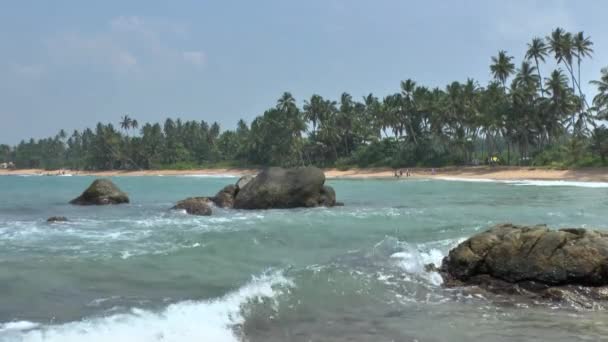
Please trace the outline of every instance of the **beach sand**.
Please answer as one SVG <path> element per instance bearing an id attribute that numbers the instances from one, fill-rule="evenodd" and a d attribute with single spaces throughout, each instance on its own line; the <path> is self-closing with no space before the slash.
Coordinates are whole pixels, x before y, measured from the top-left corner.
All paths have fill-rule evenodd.
<path id="1" fill-rule="evenodd" d="M 431 168 L 410 168 L 411 178 L 431 178 L 508 180 L 553 180 L 576 181 L 608 182 L 608 168 L 592 168 L 569 170 L 561 170 L 526 167 L 496 167 L 481 166 L 477 167 L 455 167 L 435 168 L 435 174 L 432 174 Z M 223 175 L 238 176 L 257 173 L 257 169 L 247 169 L 224 168 L 220 169 L 174 170 L 112 171 L 78 171 L 64 170 L 65 174 L 78 175 L 88 175 L 101 177 L 114 176 L 151 176 L 200 175 L 219 176 Z M 347 170 L 325 169 L 326 178 L 337 178 L 370 179 L 386 178 L 394 179 L 394 170 L 390 168 L 354 168 Z M 0 175 L 59 175 L 61 171 L 49 171 L 37 169 L 0 170 Z"/>

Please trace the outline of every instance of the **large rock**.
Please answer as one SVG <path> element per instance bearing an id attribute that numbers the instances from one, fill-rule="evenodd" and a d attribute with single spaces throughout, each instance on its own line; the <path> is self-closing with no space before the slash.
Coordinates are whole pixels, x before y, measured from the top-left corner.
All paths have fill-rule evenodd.
<path id="1" fill-rule="evenodd" d="M 511 284 L 524 284 L 531 288 L 537 287 L 544 290 L 554 286 L 574 285 L 588 287 L 608 286 L 608 233 L 583 229 L 569 229 L 551 230 L 544 226 L 518 226 L 510 224 L 502 224 L 474 236 L 455 247 L 443 261 L 441 271 L 447 284 L 462 285 L 474 284 L 489 287 L 496 286 L 507 287 Z"/>
<path id="2" fill-rule="evenodd" d="M 112 204 L 129 203 L 128 195 L 120 190 L 113 182 L 108 179 L 97 179 L 78 197 L 69 202 L 72 204 L 81 205 L 105 205 Z"/>
<path id="3" fill-rule="evenodd" d="M 325 179 L 324 173 L 320 169 L 313 167 L 307 167 L 287 169 L 273 167 L 262 171 L 255 178 L 251 180 L 238 190 L 234 204 L 234 208 L 239 209 L 261 209 L 280 208 L 313 207 L 323 205 L 331 206 L 335 204 L 335 194 L 332 188 L 324 185 Z"/>
<path id="4" fill-rule="evenodd" d="M 236 187 L 237 191 L 241 189 L 246 185 L 252 180 L 255 178 L 255 175 L 247 175 L 240 177 L 236 184 Z"/>
<path id="5" fill-rule="evenodd" d="M 233 208 L 234 204 L 235 196 L 237 193 L 237 185 L 228 185 L 222 189 L 211 199 L 215 205 L 221 208 Z"/>
<path id="6" fill-rule="evenodd" d="M 192 197 L 184 200 L 179 201 L 172 209 L 178 209 L 185 210 L 188 214 L 193 215 L 205 216 L 209 216 L 213 213 L 211 207 L 214 203 L 207 197 Z"/>

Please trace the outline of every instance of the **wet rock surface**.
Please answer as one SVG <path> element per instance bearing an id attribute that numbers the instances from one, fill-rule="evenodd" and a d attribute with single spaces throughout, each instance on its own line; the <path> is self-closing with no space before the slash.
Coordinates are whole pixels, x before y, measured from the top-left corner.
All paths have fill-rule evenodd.
<path id="1" fill-rule="evenodd" d="M 545 226 L 519 226 L 511 224 L 501 224 L 468 239 L 450 251 L 443 261 L 439 271 L 447 287 L 468 286 L 476 286 L 494 293 L 532 297 L 553 301 L 569 301 L 585 307 L 593 306 L 596 300 L 608 300 L 608 233 L 580 228 L 571 228 L 552 230 Z"/>
<path id="2" fill-rule="evenodd" d="M 69 202 L 70 204 L 81 205 L 105 205 L 114 204 L 129 203 L 129 198 L 127 194 L 122 191 L 109 179 L 102 178 L 96 180 L 78 197 Z"/>

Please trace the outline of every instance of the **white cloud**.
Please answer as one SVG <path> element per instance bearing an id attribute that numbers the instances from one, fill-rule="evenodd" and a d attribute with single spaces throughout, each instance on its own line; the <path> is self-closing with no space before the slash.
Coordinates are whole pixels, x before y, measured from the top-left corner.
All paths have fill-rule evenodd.
<path id="1" fill-rule="evenodd" d="M 186 51 L 182 54 L 184 61 L 185 61 L 195 66 L 200 67 L 204 66 L 204 65 L 206 61 L 206 57 L 204 53 L 200 51 Z"/>

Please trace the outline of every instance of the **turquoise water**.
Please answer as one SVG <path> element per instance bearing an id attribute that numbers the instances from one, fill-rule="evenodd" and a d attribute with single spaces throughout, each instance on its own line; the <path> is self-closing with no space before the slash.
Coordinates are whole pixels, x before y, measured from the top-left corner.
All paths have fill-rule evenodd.
<path id="1" fill-rule="evenodd" d="M 210 195 L 237 178 L 225 177 L 113 177 L 113 181 L 131 196 L 131 204 L 105 207 L 79 207 L 67 205 L 94 179 L 90 177 L 33 177 L 1 176 L 0 181 L 0 341 L 406 341 L 597 341 L 608 336 L 608 321 L 604 310 L 599 307 L 591 310 L 545 303 L 520 303 L 456 289 L 443 289 L 438 275 L 424 272 L 424 265 L 431 262 L 439 264 L 444 255 L 461 240 L 495 223 L 548 224 L 553 227 L 607 227 L 608 184 L 532 182 L 506 183 L 433 180 L 329 180 L 345 207 L 286 210 L 252 211 L 216 210 L 212 217 L 196 217 L 168 209 L 178 200 L 193 195 Z M 47 225 L 46 218 L 55 215 L 67 216 L 71 222 Z"/>

